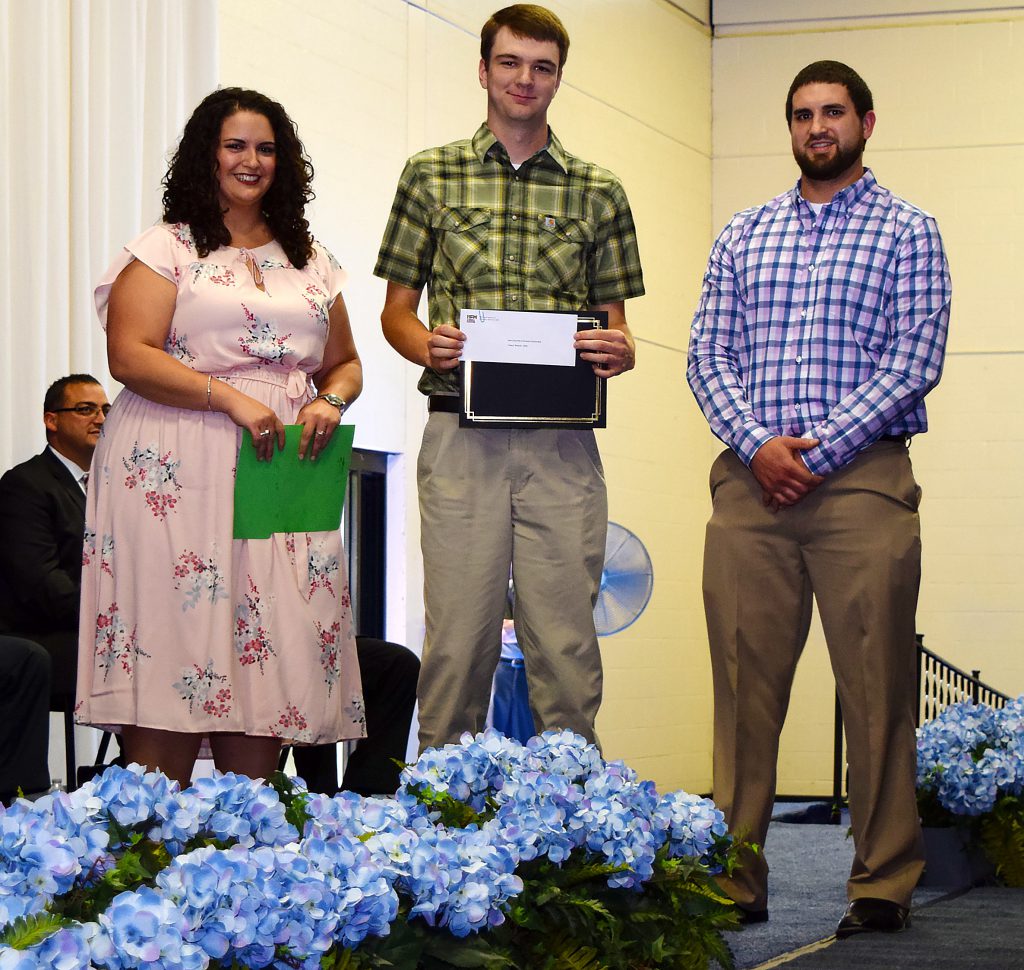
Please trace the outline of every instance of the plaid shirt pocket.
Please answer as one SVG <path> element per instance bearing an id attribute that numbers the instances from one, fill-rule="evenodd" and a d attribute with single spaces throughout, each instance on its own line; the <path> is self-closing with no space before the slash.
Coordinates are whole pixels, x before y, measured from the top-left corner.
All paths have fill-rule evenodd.
<path id="1" fill-rule="evenodd" d="M 489 241 L 490 237 L 491 210 L 482 208 L 443 206 L 434 211 L 431 220 L 431 227 L 436 237 L 438 253 L 443 262 L 447 278 L 453 281 L 465 281 L 485 275 L 493 270 Z M 439 273 L 435 265 L 434 276 Z"/>
<path id="2" fill-rule="evenodd" d="M 538 278 L 558 291 L 571 291 L 586 298 L 587 288 L 587 263 L 589 254 L 593 247 L 595 233 L 590 223 L 582 219 L 541 215 L 537 219 L 538 230 L 535 236 L 536 244 L 535 256 L 529 264 Z"/>

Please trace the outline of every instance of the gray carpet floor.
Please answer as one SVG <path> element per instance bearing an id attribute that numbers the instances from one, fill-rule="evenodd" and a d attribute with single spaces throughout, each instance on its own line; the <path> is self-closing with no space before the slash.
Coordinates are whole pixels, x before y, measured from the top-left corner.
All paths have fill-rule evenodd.
<path id="1" fill-rule="evenodd" d="M 946 898 L 912 911 L 912 928 L 897 934 L 867 934 L 832 943 L 781 964 L 787 970 L 1024 970 L 1024 890 L 981 886 L 955 898 Z"/>
<path id="2" fill-rule="evenodd" d="M 1024 890 L 982 887 L 951 899 L 948 889 L 918 889 L 914 898 L 912 928 L 907 932 L 890 935 L 869 934 L 829 944 L 797 956 L 797 952 L 831 938 L 846 906 L 845 883 L 853 857 L 852 840 L 847 838 L 848 820 L 839 825 L 795 824 L 773 821 L 764 848 L 769 865 L 769 921 L 727 936 L 739 970 L 783 966 L 797 970 L 831 970 L 837 968 L 956 970 L 1024 970 Z"/>

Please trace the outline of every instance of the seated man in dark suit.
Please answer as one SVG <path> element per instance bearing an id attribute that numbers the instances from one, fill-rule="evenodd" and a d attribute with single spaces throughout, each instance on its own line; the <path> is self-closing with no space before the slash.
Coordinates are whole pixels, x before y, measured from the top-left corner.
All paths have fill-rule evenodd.
<path id="1" fill-rule="evenodd" d="M 23 638 L 43 646 L 52 659 L 50 695 L 72 697 L 75 691 L 80 580 L 82 559 L 86 482 L 92 456 L 110 404 L 102 386 L 89 374 L 72 374 L 53 383 L 44 397 L 43 418 L 48 445 L 42 453 L 10 469 L 0 480 L 0 634 Z M 7 732 L 23 735 L 26 725 L 7 723 L 0 728 L 0 747 L 6 752 L 13 740 Z"/>

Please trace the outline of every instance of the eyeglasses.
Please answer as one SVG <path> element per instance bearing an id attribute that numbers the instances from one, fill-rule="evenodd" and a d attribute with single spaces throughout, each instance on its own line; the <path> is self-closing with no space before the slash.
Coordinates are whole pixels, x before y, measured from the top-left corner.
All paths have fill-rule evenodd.
<path id="1" fill-rule="evenodd" d="M 74 406 L 52 409 L 54 413 L 71 412 L 84 417 L 93 417 L 100 411 L 105 418 L 111 409 L 111 404 L 98 405 L 87 401 Z"/>

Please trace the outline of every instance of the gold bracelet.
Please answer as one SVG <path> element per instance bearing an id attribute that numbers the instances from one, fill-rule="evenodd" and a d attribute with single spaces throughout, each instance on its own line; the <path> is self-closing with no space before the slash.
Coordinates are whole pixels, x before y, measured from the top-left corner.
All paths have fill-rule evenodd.
<path id="1" fill-rule="evenodd" d="M 211 393 L 212 391 L 212 375 L 208 375 L 207 390 L 206 396 L 207 398 L 207 410 L 212 411 Z"/>

